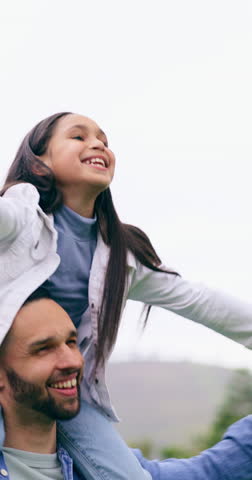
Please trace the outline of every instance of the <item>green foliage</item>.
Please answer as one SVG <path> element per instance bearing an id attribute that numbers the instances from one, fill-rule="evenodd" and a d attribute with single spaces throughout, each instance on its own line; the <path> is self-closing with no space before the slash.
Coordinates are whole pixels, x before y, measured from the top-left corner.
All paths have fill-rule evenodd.
<path id="1" fill-rule="evenodd" d="M 164 459 L 169 458 L 187 458 L 196 455 L 205 449 L 209 448 L 221 440 L 223 435 L 230 425 L 245 416 L 251 414 L 252 408 L 252 374 L 249 370 L 241 369 L 236 371 L 235 371 L 230 383 L 227 388 L 226 394 L 223 402 L 216 414 L 216 417 L 211 426 L 206 434 L 199 437 L 191 442 L 190 448 L 183 447 L 174 445 L 170 445 L 164 448 L 160 452 L 160 457 Z M 150 440 L 146 439 L 141 442 L 137 442 L 130 445 L 134 448 L 140 448 L 146 458 L 151 458 L 154 448 L 153 444 Z"/>
<path id="2" fill-rule="evenodd" d="M 252 409 L 252 374 L 248 370 L 242 369 L 236 371 L 227 389 L 226 396 L 223 403 L 217 412 L 216 418 L 215 419 L 207 434 L 198 439 L 197 445 L 200 450 L 208 448 L 212 446 L 219 441 L 220 441 L 223 435 L 229 426 L 241 418 L 251 413 Z"/>
<path id="3" fill-rule="evenodd" d="M 199 437 L 193 441 L 190 448 L 185 448 L 177 446 L 171 446 L 164 448 L 160 451 L 161 458 L 187 458 L 198 454 L 203 450 L 211 447 L 221 440 L 224 434 L 230 425 L 245 416 L 251 414 L 252 408 L 252 375 L 250 371 L 243 369 L 236 370 L 227 389 L 225 397 L 223 402 L 216 414 L 216 417 L 211 426 L 206 434 Z"/>
<path id="4" fill-rule="evenodd" d="M 185 448 L 177 446 L 169 446 L 171 447 L 166 447 L 161 450 L 160 453 L 161 459 L 174 458 L 188 458 L 194 455 L 195 455 L 195 451 Z"/>
<path id="5" fill-rule="evenodd" d="M 151 458 L 151 456 L 153 449 L 153 445 L 151 441 L 147 439 L 145 439 L 139 442 L 130 442 L 130 447 L 133 448 L 137 448 L 141 450 L 145 458 Z"/>

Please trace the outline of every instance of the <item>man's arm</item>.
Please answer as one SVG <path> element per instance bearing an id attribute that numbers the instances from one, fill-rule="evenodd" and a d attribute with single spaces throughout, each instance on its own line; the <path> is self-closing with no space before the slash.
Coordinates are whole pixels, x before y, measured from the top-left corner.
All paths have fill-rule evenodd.
<path id="1" fill-rule="evenodd" d="M 152 476 L 153 480 L 248 480 L 252 480 L 252 414 L 235 423 L 229 428 L 220 442 L 196 456 L 188 459 L 169 459 L 161 461 L 155 460 L 148 460 L 143 457 L 140 450 L 133 450 L 141 464 Z"/>

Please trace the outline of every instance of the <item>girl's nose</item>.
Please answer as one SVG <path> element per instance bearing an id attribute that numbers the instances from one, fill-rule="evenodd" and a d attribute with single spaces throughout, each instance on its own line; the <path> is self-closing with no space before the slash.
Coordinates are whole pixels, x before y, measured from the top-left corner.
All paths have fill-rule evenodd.
<path id="1" fill-rule="evenodd" d="M 98 149 L 100 150 L 104 150 L 105 146 L 102 140 L 101 140 L 96 137 L 91 137 L 89 141 L 89 144 L 90 148 Z"/>

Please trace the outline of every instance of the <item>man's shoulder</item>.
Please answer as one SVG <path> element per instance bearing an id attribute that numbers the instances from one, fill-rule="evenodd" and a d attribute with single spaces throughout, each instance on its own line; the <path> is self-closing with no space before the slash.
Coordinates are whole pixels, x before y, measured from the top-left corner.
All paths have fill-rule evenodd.
<path id="1" fill-rule="evenodd" d="M 64 475 L 64 480 L 70 480 L 70 478 L 73 478 L 73 480 L 85 480 L 85 477 L 77 472 L 73 464 L 73 463 L 72 459 L 68 453 L 63 447 L 59 446 L 57 450 L 57 454 L 62 467 L 63 477 Z M 5 462 L 4 455 L 2 450 L 0 450 L 0 480 L 9 479 L 9 474 L 7 466 Z M 69 471 L 72 472 L 72 477 L 69 478 Z"/>

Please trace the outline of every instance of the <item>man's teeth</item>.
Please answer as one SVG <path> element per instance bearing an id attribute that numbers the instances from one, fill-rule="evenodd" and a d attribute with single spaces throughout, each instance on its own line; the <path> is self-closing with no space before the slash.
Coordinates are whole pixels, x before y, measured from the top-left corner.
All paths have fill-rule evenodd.
<path id="1" fill-rule="evenodd" d="M 97 158 L 91 158 L 93 159 L 89 159 L 84 162 L 84 163 L 89 165 L 91 164 L 95 165 L 96 164 L 100 165 L 104 167 L 106 167 L 105 162 L 103 159 Z"/>
<path id="2" fill-rule="evenodd" d="M 62 389 L 72 388 L 76 386 L 77 385 L 77 381 L 76 378 L 71 379 L 73 380 L 69 380 L 64 382 L 60 382 L 53 384 L 49 385 L 53 388 Z"/>

